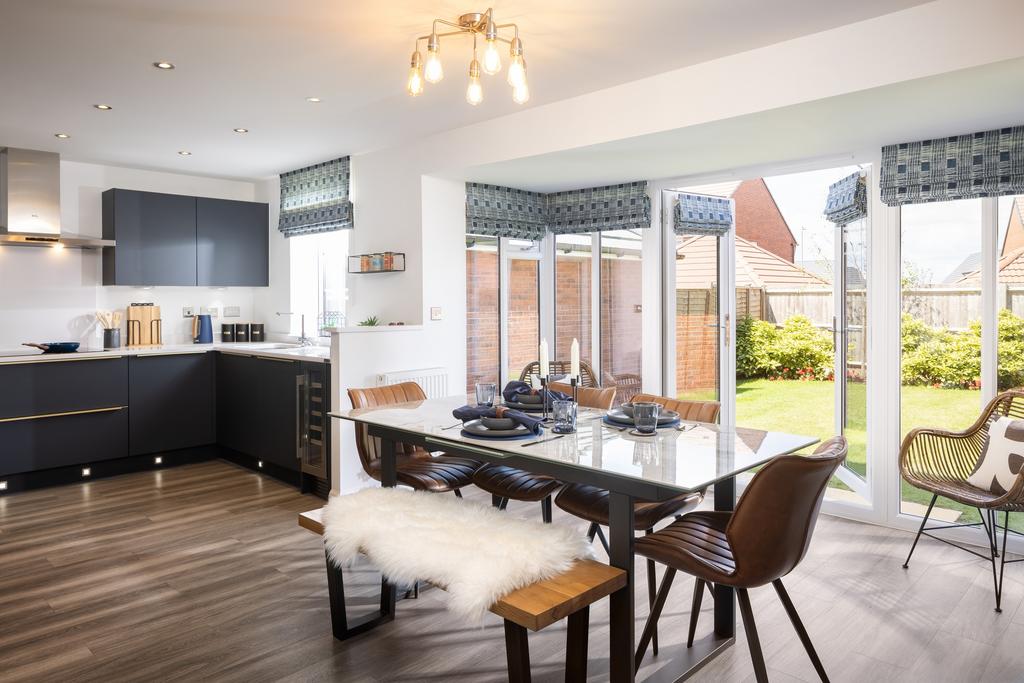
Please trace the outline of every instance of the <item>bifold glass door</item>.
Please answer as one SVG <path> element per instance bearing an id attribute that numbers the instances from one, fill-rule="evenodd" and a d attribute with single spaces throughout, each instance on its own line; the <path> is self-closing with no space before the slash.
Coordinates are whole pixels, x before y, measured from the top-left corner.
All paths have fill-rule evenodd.
<path id="1" fill-rule="evenodd" d="M 664 308 L 670 343 L 666 344 L 664 384 L 672 396 L 686 400 L 718 400 L 721 404 L 720 423 L 734 424 L 736 383 L 735 368 L 735 294 L 734 237 L 732 230 L 721 236 L 674 228 L 673 211 L 680 193 L 666 190 L 663 195 L 665 237 L 667 246 L 673 255 L 674 268 L 668 268 L 670 299 Z"/>
<path id="2" fill-rule="evenodd" d="M 502 369 L 501 386 L 511 380 L 518 380 L 525 367 L 538 359 L 538 348 L 542 330 L 541 291 L 541 261 L 543 252 L 540 241 L 536 241 L 502 238 L 500 254 L 500 279 L 501 305 L 500 330 Z"/>

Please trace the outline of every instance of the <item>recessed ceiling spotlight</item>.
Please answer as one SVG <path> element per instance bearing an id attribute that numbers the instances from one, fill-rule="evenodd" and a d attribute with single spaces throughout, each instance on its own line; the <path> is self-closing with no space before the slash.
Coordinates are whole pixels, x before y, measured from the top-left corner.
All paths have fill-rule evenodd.
<path id="1" fill-rule="evenodd" d="M 183 150 L 178 152 L 178 155 L 183 156 L 190 156 L 193 154 L 189 151 Z"/>
<path id="2" fill-rule="evenodd" d="M 153 63 L 153 67 L 163 70 L 171 70 L 175 69 L 175 64 L 165 61 L 158 61 Z"/>
<path id="3" fill-rule="evenodd" d="M 239 127 L 241 128 L 234 128 L 233 131 L 240 134 L 248 133 L 249 129 Z"/>
<path id="4" fill-rule="evenodd" d="M 322 101 L 321 98 L 317 97 L 308 97 L 307 96 L 306 101 L 312 103 L 319 103 Z"/>
<path id="5" fill-rule="evenodd" d="M 112 110 L 112 106 L 105 104 L 95 104 L 94 107 L 95 108 L 102 111 L 107 111 Z"/>
<path id="6" fill-rule="evenodd" d="M 55 137 L 62 140 L 66 140 L 71 138 L 70 134 L 59 132 L 54 134 Z"/>

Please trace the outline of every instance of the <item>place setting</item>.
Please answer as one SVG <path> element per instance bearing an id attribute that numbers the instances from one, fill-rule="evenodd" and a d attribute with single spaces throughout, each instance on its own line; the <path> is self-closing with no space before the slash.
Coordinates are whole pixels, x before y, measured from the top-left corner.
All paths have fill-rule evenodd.
<path id="1" fill-rule="evenodd" d="M 683 425 L 677 412 L 664 408 L 659 403 L 650 402 L 626 403 L 608 410 L 603 420 L 604 424 L 613 429 L 635 436 L 649 437 L 656 435 L 659 429 L 675 429 L 679 431 L 685 431 L 697 425 Z"/>

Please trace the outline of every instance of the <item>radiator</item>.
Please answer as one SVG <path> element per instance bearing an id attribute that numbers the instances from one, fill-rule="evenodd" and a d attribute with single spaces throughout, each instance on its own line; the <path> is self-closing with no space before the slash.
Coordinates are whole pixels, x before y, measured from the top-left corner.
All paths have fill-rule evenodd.
<path id="1" fill-rule="evenodd" d="M 429 398 L 440 398 L 448 396 L 447 377 L 447 371 L 440 367 L 380 373 L 376 377 L 376 386 L 384 386 L 404 382 L 412 381 L 418 383 Z"/>

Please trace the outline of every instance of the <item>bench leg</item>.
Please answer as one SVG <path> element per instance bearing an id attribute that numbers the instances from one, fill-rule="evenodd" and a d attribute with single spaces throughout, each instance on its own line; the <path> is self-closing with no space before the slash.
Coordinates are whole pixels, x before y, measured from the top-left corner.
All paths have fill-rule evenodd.
<path id="1" fill-rule="evenodd" d="M 326 563 L 333 638 L 345 640 L 370 630 L 381 624 L 393 621 L 395 612 L 396 592 L 395 586 L 382 578 L 380 606 L 378 611 L 349 621 L 346 610 L 342 569 L 334 565 L 327 556 Z"/>
<path id="2" fill-rule="evenodd" d="M 526 628 L 508 620 L 504 620 L 505 638 L 509 683 L 530 683 L 531 679 L 529 650 Z"/>
<path id="3" fill-rule="evenodd" d="M 589 620 L 589 605 L 568 616 L 565 673 L 565 683 L 585 683 L 587 676 L 588 642 Z"/>

